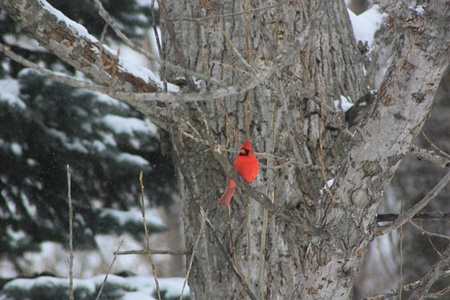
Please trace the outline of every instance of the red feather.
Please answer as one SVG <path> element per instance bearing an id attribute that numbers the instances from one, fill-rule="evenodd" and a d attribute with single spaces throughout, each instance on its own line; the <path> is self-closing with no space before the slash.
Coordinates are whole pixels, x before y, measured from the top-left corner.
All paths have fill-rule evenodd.
<path id="1" fill-rule="evenodd" d="M 256 179 L 259 169 L 259 163 L 253 151 L 250 143 L 248 139 L 242 144 L 240 152 L 233 162 L 233 165 L 237 172 L 248 182 L 252 182 Z M 227 175 L 227 186 L 223 194 L 216 205 L 223 206 L 229 206 L 230 202 L 236 188 L 236 183 Z"/>

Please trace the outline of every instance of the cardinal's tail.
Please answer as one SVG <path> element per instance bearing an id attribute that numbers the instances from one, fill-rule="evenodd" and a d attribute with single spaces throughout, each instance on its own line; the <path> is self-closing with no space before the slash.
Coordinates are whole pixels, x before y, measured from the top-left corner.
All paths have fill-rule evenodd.
<path id="1" fill-rule="evenodd" d="M 234 181 L 232 180 L 230 180 L 228 185 L 227 186 L 227 187 L 223 194 L 217 203 L 218 206 L 227 206 L 230 204 L 231 200 L 232 197 L 236 188 L 236 185 Z"/>

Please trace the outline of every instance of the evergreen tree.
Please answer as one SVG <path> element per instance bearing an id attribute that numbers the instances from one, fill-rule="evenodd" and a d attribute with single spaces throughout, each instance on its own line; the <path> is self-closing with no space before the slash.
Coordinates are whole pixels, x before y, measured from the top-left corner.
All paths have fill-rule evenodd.
<path id="1" fill-rule="evenodd" d="M 146 189 L 153 204 L 167 203 L 174 185 L 172 168 L 159 153 L 159 143 L 155 127 L 142 114 L 124 104 L 106 96 L 56 83 L 4 57 L 0 56 L 0 142 L 0 254 L 21 255 L 26 252 L 39 250 L 39 244 L 44 241 L 68 242 L 68 206 L 66 164 L 70 165 L 72 171 L 71 180 L 74 211 L 74 244 L 78 247 L 90 247 L 95 244 L 95 234 L 121 234 L 126 231 L 137 235 L 143 231 L 140 213 L 130 216 L 123 212 L 140 207 L 139 171 L 143 170 Z M 50 69 L 70 75 L 74 75 L 74 69 L 30 42 L 19 27 L 1 11 L 0 20 L 1 42 L 9 41 L 16 52 Z M 129 37 L 141 39 L 151 23 L 149 9 L 134 1 L 113 1 L 102 2 Z M 105 26 L 92 1 L 48 1 L 53 5 L 100 37 Z M 149 218 L 150 232 L 164 230 L 164 225 Z M 117 38 L 107 31 L 105 38 L 113 42 Z"/>

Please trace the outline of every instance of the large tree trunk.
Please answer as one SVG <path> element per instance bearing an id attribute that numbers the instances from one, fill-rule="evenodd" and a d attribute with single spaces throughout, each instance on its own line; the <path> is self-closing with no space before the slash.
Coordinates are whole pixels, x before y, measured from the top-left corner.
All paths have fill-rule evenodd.
<path id="1" fill-rule="evenodd" d="M 37 0 L 0 0 L 1 7 L 46 47 L 98 83 L 109 88 L 105 90 L 143 111 L 163 130 L 162 140 L 170 146 L 169 151 L 177 171 L 183 208 L 187 249 L 193 251 L 186 261 L 194 260 L 188 277 L 193 299 L 230 299 L 250 297 L 262 299 L 345 299 L 350 297 L 355 273 L 368 243 L 374 236 L 376 210 L 386 188 L 414 136 L 421 128 L 430 110 L 433 97 L 449 57 L 449 38 L 445 26 L 450 14 L 450 4 L 441 1 L 428 5 L 423 16 L 403 6 L 388 7 L 393 17 L 392 24 L 405 27 L 395 55 L 381 87 L 375 106 L 353 135 L 345 128 L 342 113 L 334 112 L 333 103 L 342 95 L 355 100 L 365 92 L 363 69 L 343 1 L 283 1 L 279 2 L 263 1 L 162 1 L 169 15 L 162 14 L 164 41 L 164 57 L 186 68 L 221 80 L 224 86 L 236 86 L 231 95 L 199 102 L 180 101 L 162 94 L 167 103 L 142 102 L 138 96 L 117 93 L 123 91 L 154 92 L 158 87 L 144 84 L 121 67 L 116 75 L 109 69 L 95 67 L 98 62 L 114 62 L 114 55 L 106 51 L 92 51 L 100 45 L 69 30 L 70 26 L 51 17 L 51 11 L 44 14 Z M 263 166 L 253 187 L 272 199 L 276 207 L 265 204 L 265 208 L 245 195 L 236 194 L 229 209 L 215 206 L 225 184 L 224 172 L 212 150 L 217 142 L 236 150 L 248 136 Z M 200 96 L 213 94 L 221 82 L 210 81 L 201 85 Z M 239 85 L 256 76 L 261 83 L 249 90 Z M 187 90 L 196 93 L 195 87 L 187 76 Z M 177 75 L 167 69 L 163 74 L 170 79 Z M 326 183 L 333 177 L 335 184 Z"/>
<path id="2" fill-rule="evenodd" d="M 320 20 L 320 27 L 309 40 L 300 41 L 297 53 L 289 64 L 260 86 L 244 94 L 198 104 L 203 107 L 216 141 L 237 150 L 246 136 L 250 137 L 255 151 L 270 155 L 258 157 L 264 166 L 254 187 L 272 198 L 275 203 L 294 212 L 302 222 L 315 226 L 322 226 L 324 214 L 318 208 L 319 192 L 336 171 L 328 168 L 344 160 L 349 139 L 340 129 L 346 126 L 336 116 L 325 112 L 324 106 L 333 107 L 333 101 L 343 95 L 354 99 L 363 94 L 363 76 L 344 2 L 334 0 Z M 193 299 L 225 299 L 242 298 L 246 293 L 213 235 L 218 234 L 234 264 L 258 299 L 279 299 L 312 297 L 336 293 L 347 298 L 353 280 L 354 266 L 348 276 L 330 279 L 330 274 L 340 272 L 341 266 L 328 264 L 329 254 L 318 251 L 314 237 L 306 235 L 288 221 L 267 214 L 262 206 L 250 200 L 248 196 L 234 198 L 230 209 L 215 206 L 225 185 L 224 173 L 210 152 L 205 152 L 205 146 L 175 133 L 171 135 L 174 149 L 173 154 L 180 177 L 180 191 L 185 214 L 186 247 L 191 250 L 199 237 L 200 241 L 194 249 L 194 262 L 189 279 Z M 248 11 L 275 3 L 228 1 L 216 6 L 212 3 L 196 6 L 193 2 L 165 1 L 171 18 L 183 20 L 175 22 L 176 37 L 181 45 L 189 68 L 219 78 L 229 85 L 243 82 L 266 62 L 273 60 L 293 43 L 318 8 L 308 1 L 292 4 L 286 3 L 259 11 Z M 183 110 L 184 116 L 201 133 L 205 128 L 196 105 L 186 104 Z M 217 233 L 209 229 L 201 231 L 203 221 L 196 199 L 204 207 Z M 175 45 L 167 38 L 165 58 L 177 58 Z M 327 275 L 316 272 L 321 265 L 327 266 Z M 224 19 L 220 15 L 236 14 Z M 294 163 L 282 165 L 286 160 Z"/>
<path id="3" fill-rule="evenodd" d="M 258 299 L 349 298 L 354 276 L 365 248 L 374 235 L 376 209 L 385 189 L 413 137 L 420 129 L 430 109 L 431 101 L 443 68 L 438 63 L 444 56 L 443 52 L 435 52 L 441 59 L 425 55 L 427 49 L 413 48 L 418 35 L 409 30 L 402 38 L 398 54 L 381 89 L 378 106 L 355 138 L 344 134 L 342 121 L 327 110 L 341 94 L 355 100 L 364 93 L 362 68 L 344 5 L 341 1 L 332 2 L 320 22 L 320 28 L 311 39 L 302 41 L 294 58 L 281 70 L 260 86 L 244 94 L 184 107 L 184 117 L 201 133 L 207 131 L 198 110 L 200 105 L 216 141 L 237 150 L 244 137 L 250 136 L 256 151 L 276 156 L 259 156 L 264 166 L 254 187 L 272 198 L 275 203 L 294 212 L 302 222 L 325 229 L 331 236 L 325 241 L 305 234 L 290 222 L 266 213 L 262 207 L 246 197 L 235 197 L 229 210 L 215 206 L 225 183 L 223 172 L 210 152 L 205 152 L 205 147 L 180 135 L 172 134 L 173 153 L 180 176 L 180 191 L 183 199 L 187 248 L 192 249 L 197 239 L 201 240 L 194 249 L 194 262 L 189 279 L 192 297 L 202 299 L 221 298 L 226 299 L 239 298 L 246 294 L 214 237 L 216 233 L 227 248 L 235 266 Z M 307 0 L 300 3 L 284 3 L 270 9 L 250 11 L 271 4 L 264 3 L 232 1 L 222 4 L 202 2 L 198 8 L 191 2 L 165 1 L 170 16 L 175 20 L 176 37 L 183 50 L 188 68 L 211 75 L 231 85 L 242 82 L 263 64 L 272 60 L 293 43 L 318 8 Z M 206 209 L 215 229 L 200 230 L 204 221 L 199 211 L 198 202 Z M 165 57 L 178 58 L 174 44 L 167 39 Z M 329 179 L 337 175 L 335 186 L 321 197 L 321 190 Z M 430 86 L 419 81 L 426 75 Z M 290 160 L 296 162 L 275 168 Z"/>

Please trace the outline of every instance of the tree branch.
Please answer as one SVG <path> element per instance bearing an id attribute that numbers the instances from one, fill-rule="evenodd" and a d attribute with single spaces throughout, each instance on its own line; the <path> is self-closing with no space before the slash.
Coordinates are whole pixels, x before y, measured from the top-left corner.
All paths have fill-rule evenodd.
<path id="1" fill-rule="evenodd" d="M 424 299 L 427 295 L 429 290 L 434 283 L 445 273 L 445 269 L 447 269 L 450 263 L 450 246 L 448 246 L 442 256 L 430 269 L 425 276 L 423 276 L 418 285 L 417 289 L 410 296 L 409 300 L 419 300 Z"/>
<path id="2" fill-rule="evenodd" d="M 421 213 L 414 215 L 411 219 L 411 220 L 418 221 L 441 221 L 450 220 L 450 213 L 446 213 L 439 212 L 435 213 Z M 395 214 L 378 214 L 377 217 L 377 222 L 391 222 L 397 220 L 398 218 L 402 216 L 403 215 Z"/>
<path id="3" fill-rule="evenodd" d="M 422 149 L 415 145 L 411 145 L 409 151 L 412 155 L 413 155 L 419 160 L 426 160 L 432 163 L 437 166 L 441 167 L 445 169 L 449 169 L 450 167 L 450 160 L 447 159 L 441 156 L 436 154 L 432 151 L 426 150 L 427 149 Z"/>
<path id="4" fill-rule="evenodd" d="M 98 61 L 103 60 L 103 66 L 116 59 L 114 55 L 103 49 L 102 56 L 98 57 L 100 42 L 86 32 L 78 32 L 79 26 L 75 26 L 71 20 L 67 18 L 60 22 L 53 7 L 44 1 L 30 0 L 20 0 L 14 1 L 0 0 L 0 5 L 15 21 L 24 28 L 33 28 L 30 34 L 43 46 L 87 76 L 102 85 L 108 86 L 111 74 L 100 74 L 96 66 Z M 154 93 L 162 90 L 163 84 L 159 81 L 151 81 L 146 82 L 143 78 L 137 77 L 127 70 L 122 61 L 118 62 L 118 70 L 113 90 L 109 93 L 111 97 L 122 100 L 127 99 L 134 102 L 141 101 L 147 101 L 182 102 L 211 100 L 244 93 L 254 88 L 269 78 L 277 71 L 284 67 L 294 56 L 299 50 L 301 45 L 311 38 L 315 33 L 325 12 L 327 7 L 322 0 L 306 26 L 291 45 L 259 70 L 256 75 L 240 85 L 236 85 L 220 88 L 214 91 L 197 92 L 184 94 L 166 93 Z M 132 89 L 141 93 L 131 93 L 130 87 L 126 83 L 131 84 Z M 70 53 L 82 53 L 74 57 L 68 54 Z M 20 7 L 30 7 L 26 10 L 20 9 Z M 172 90 L 179 88 L 172 85 Z M 45 9 L 40 3 L 46 4 Z M 33 14 L 26 12 L 32 10 Z M 39 15 L 39 20 L 35 17 Z"/>
<path id="5" fill-rule="evenodd" d="M 153 255 L 161 254 L 168 255 L 186 255 L 191 254 L 191 252 L 184 250 L 163 250 L 149 249 L 148 251 L 143 249 L 144 250 L 133 250 L 117 251 L 112 254 L 117 255 L 146 255 L 150 252 Z"/>
<path id="6" fill-rule="evenodd" d="M 13 60 L 25 66 L 38 72 L 54 81 L 72 86 L 77 88 L 81 88 L 89 90 L 93 92 L 97 92 L 105 94 L 110 94 L 110 86 L 104 86 L 89 82 L 85 80 L 79 80 L 61 73 L 57 73 L 42 67 L 11 51 L 9 46 L 0 43 L 0 51 Z M 129 97 L 117 98 L 115 99 L 121 100 L 133 107 L 144 112 L 147 116 L 151 118 L 152 122 L 156 124 L 159 128 L 167 129 L 167 123 L 164 117 L 164 114 L 161 113 L 160 108 L 156 106 L 151 109 L 149 109 L 148 105 L 139 101 L 134 101 Z M 132 95 L 135 93 L 123 93 Z"/>
<path id="7" fill-rule="evenodd" d="M 436 233 L 432 232 L 429 231 L 424 229 L 423 227 L 418 225 L 411 221 L 408 223 L 418 230 L 423 234 L 430 236 L 441 238 L 448 240 L 450 240 L 450 236 Z"/>
<path id="8" fill-rule="evenodd" d="M 365 298 L 361 299 L 362 300 L 383 300 L 394 296 L 399 295 L 400 291 L 404 291 L 407 292 L 417 288 L 422 280 L 417 280 L 417 281 L 403 285 L 401 288 L 394 290 L 378 295 Z M 450 276 L 450 270 L 442 273 L 442 274 L 439 279 Z"/>
<path id="9" fill-rule="evenodd" d="M 410 220 L 426 206 L 429 202 L 435 198 L 450 181 L 450 170 L 441 180 L 423 199 L 407 212 L 403 214 L 393 222 L 391 224 L 379 227 L 376 234 L 378 235 L 382 235 L 398 228 L 403 225 Z"/>

